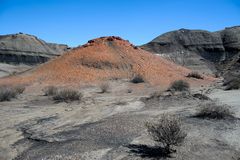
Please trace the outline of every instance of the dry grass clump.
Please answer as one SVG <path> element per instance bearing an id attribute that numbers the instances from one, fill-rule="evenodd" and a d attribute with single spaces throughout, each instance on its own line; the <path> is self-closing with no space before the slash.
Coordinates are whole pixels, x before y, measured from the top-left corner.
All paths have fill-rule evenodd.
<path id="1" fill-rule="evenodd" d="M 14 98 L 18 97 L 16 96 L 23 93 L 25 89 L 25 87 L 23 86 L 17 86 L 13 87 L 9 86 L 0 86 L 0 102 L 5 101 L 9 101 L 13 98 Z"/>
<path id="2" fill-rule="evenodd" d="M 80 99 L 83 97 L 82 93 L 80 93 L 77 91 L 69 89 L 62 89 L 64 90 L 60 90 L 56 92 L 53 96 L 53 100 L 54 100 L 58 102 L 69 102 L 82 100 Z"/>
<path id="3" fill-rule="evenodd" d="M 186 76 L 190 78 L 203 79 L 203 76 L 199 73 L 195 71 L 190 73 Z"/>
<path id="4" fill-rule="evenodd" d="M 53 86 L 48 86 L 48 87 L 44 89 L 45 96 L 52 96 L 52 99 L 57 102 L 65 102 L 69 103 L 67 102 L 77 101 L 81 100 L 82 96 L 83 97 L 82 93 L 79 92 L 71 89 L 58 89 L 57 87 Z"/>
<path id="5" fill-rule="evenodd" d="M 51 96 L 56 95 L 56 94 L 58 91 L 57 87 L 53 86 L 48 86 L 48 87 L 44 89 L 44 95 L 47 96 Z"/>
<path id="6" fill-rule="evenodd" d="M 170 153 L 174 151 L 173 148 L 173 146 L 177 146 L 181 144 L 184 140 L 187 135 L 183 130 L 181 120 L 177 117 L 173 115 L 163 114 L 161 117 L 154 122 L 147 122 L 146 124 L 147 130 L 149 134 L 152 138 L 157 144 L 160 148 L 163 146 L 167 153 Z"/>
<path id="7" fill-rule="evenodd" d="M 220 119 L 233 118 L 234 116 L 234 114 L 231 110 L 230 112 L 229 106 L 218 104 L 215 102 L 208 102 L 210 103 L 201 104 L 201 105 L 196 114 L 195 113 L 195 117 L 201 118 L 216 119 Z"/>
<path id="8" fill-rule="evenodd" d="M 171 85 L 168 90 L 173 91 L 189 91 L 190 87 L 189 83 L 183 80 L 176 80 L 178 81 L 174 81 Z"/>
<path id="9" fill-rule="evenodd" d="M 13 88 L 7 87 L 0 87 L 0 102 L 5 101 L 9 101 L 13 98 L 16 98 L 17 94 L 16 90 L 11 89 Z"/>
<path id="10" fill-rule="evenodd" d="M 16 94 L 22 94 L 24 92 L 25 88 L 25 86 L 21 85 L 17 85 L 19 86 L 16 86 L 12 89 L 16 89 L 14 90 L 18 93 Z"/>
<path id="11" fill-rule="evenodd" d="M 104 83 L 100 85 L 101 93 L 105 93 L 109 92 L 110 88 L 110 87 L 108 83 Z"/>

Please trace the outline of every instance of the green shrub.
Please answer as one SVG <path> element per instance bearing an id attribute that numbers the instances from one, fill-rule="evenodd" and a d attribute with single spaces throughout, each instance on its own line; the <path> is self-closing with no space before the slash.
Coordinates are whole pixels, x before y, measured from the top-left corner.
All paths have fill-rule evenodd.
<path id="1" fill-rule="evenodd" d="M 74 90 L 66 89 L 62 89 L 64 90 L 60 90 L 56 92 L 53 96 L 53 100 L 57 101 L 58 102 L 68 102 L 77 101 L 81 100 L 81 99 L 83 95 L 80 93 Z"/>
<path id="2" fill-rule="evenodd" d="M 176 80 L 178 81 L 174 81 L 169 88 L 169 90 L 174 91 L 189 91 L 190 87 L 189 83 L 183 80 Z"/>
<path id="3" fill-rule="evenodd" d="M 177 146 L 181 144 L 184 140 L 187 135 L 183 130 L 181 120 L 177 117 L 172 115 L 164 114 L 159 118 L 159 119 L 154 122 L 147 122 L 146 124 L 147 130 L 152 139 L 156 142 L 159 147 L 164 147 L 168 153 L 170 153 L 175 150 L 173 150 L 173 146 Z"/>

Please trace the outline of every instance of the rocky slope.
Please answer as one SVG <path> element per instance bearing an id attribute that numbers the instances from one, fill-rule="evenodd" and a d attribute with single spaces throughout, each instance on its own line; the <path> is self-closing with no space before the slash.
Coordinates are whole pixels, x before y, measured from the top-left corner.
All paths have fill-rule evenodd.
<path id="1" fill-rule="evenodd" d="M 23 64 L 36 64 L 45 62 L 49 59 L 56 56 L 60 55 L 64 52 L 67 51 L 68 47 L 67 45 L 61 45 L 49 43 L 44 42 L 46 41 L 41 40 L 34 36 L 20 33 L 19 34 L 3 35 L 0 36 L 0 62 L 18 64 L 22 63 Z"/>
<path id="2" fill-rule="evenodd" d="M 168 87 L 169 84 L 175 80 L 184 79 L 191 82 L 191 80 L 185 76 L 192 71 L 168 61 L 165 59 L 152 54 L 132 45 L 127 40 L 123 40 L 119 37 L 103 37 L 97 39 L 91 40 L 86 44 L 80 47 L 73 49 L 66 54 L 59 57 L 40 66 L 32 72 L 25 73 L 25 74 L 4 79 L 0 82 L 15 83 L 35 83 L 55 85 L 79 85 L 85 83 L 89 83 L 93 84 L 103 81 L 114 79 L 130 79 L 139 74 L 145 81 L 151 84 L 161 84 L 162 87 Z M 197 79 L 192 81 L 198 83 Z M 201 82 L 204 83 L 205 80 Z"/>
<path id="3" fill-rule="evenodd" d="M 194 69 L 194 67 L 199 68 L 197 69 L 205 68 L 204 72 L 205 71 L 214 71 L 215 66 L 218 70 L 223 71 L 223 67 L 221 67 L 223 63 L 227 66 L 231 68 L 236 63 L 232 62 L 239 56 L 240 50 L 240 26 L 236 26 L 234 27 L 230 27 L 220 31 L 215 32 L 211 32 L 202 30 L 194 30 L 182 29 L 166 33 L 156 38 L 150 42 L 140 47 L 146 50 L 152 52 L 166 56 L 176 61 L 181 64 L 189 67 Z"/>
<path id="4" fill-rule="evenodd" d="M 52 58 L 60 55 L 64 52 L 70 49 L 67 45 L 48 43 L 42 40 L 41 40 L 34 36 L 26 34 L 18 33 L 20 34 L 0 35 L 0 69 L 0 77 L 6 76 L 20 72 L 24 71 L 33 67 L 33 65 L 40 64 L 38 63 L 43 63 Z"/>

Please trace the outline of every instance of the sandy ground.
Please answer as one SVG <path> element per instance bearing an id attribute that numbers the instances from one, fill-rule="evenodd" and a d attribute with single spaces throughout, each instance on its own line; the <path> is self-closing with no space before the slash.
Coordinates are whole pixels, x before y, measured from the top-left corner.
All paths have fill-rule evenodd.
<path id="1" fill-rule="evenodd" d="M 240 124 L 239 120 L 207 120 L 192 118 L 199 104 L 206 102 L 188 95 L 162 96 L 155 98 L 147 98 L 150 94 L 156 90 L 146 85 L 140 84 L 132 84 L 125 82 L 119 81 L 111 83 L 111 89 L 109 93 L 99 93 L 99 87 L 90 87 L 80 90 L 84 95 L 82 102 L 62 103 L 55 103 L 50 97 L 44 96 L 42 92 L 33 94 L 25 92 L 16 99 L 9 102 L 0 102 L 0 160 L 7 160 L 13 159 L 18 160 L 80 160 L 109 160 L 113 159 L 118 160 L 160 159 L 199 160 L 205 159 L 212 160 L 237 160 L 240 156 L 240 140 L 238 136 L 240 132 Z M 154 144 L 147 134 L 144 125 L 146 121 L 153 119 L 166 112 L 172 114 L 176 114 L 180 116 L 184 123 L 184 127 L 188 135 L 183 145 L 177 148 L 178 152 L 169 157 L 163 157 L 155 154 Z M 217 98 L 223 103 L 230 104 L 238 117 L 240 112 L 239 105 L 239 91 L 223 91 L 219 89 L 214 89 L 207 95 L 213 99 Z M 195 89 L 194 92 L 201 92 Z"/>
<path id="2" fill-rule="evenodd" d="M 224 91 L 220 89 L 217 89 L 213 90 L 209 96 L 210 98 L 215 99 L 225 104 L 227 104 L 236 108 L 236 109 L 240 107 L 240 90 L 238 90 Z M 238 111 L 237 109 L 236 111 Z"/>

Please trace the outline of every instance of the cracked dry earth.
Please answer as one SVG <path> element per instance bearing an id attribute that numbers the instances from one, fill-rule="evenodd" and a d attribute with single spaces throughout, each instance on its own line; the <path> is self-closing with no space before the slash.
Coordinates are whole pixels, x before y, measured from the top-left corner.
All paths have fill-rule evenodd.
<path id="1" fill-rule="evenodd" d="M 109 160 L 113 159 L 118 160 L 159 159 L 200 160 L 204 159 L 213 160 L 237 160 L 240 156 L 240 123 L 238 119 L 234 120 L 204 120 L 191 117 L 194 113 L 198 105 L 206 102 L 189 95 L 164 96 L 147 98 L 154 90 L 153 88 L 146 86 L 145 89 L 138 90 L 126 82 L 113 82 L 110 93 L 99 94 L 99 87 L 90 87 L 82 90 L 84 97 L 81 102 L 63 103 L 54 103 L 49 97 L 43 96 L 43 92 L 34 94 L 28 93 L 23 94 L 13 101 L 0 103 L 0 160 L 7 160 L 13 159 L 18 160 L 81 160 Z M 185 129 L 188 135 L 183 145 L 177 148 L 178 152 L 171 155 L 171 157 L 164 157 L 154 154 L 154 144 L 147 134 L 144 125 L 146 121 L 153 119 L 166 112 L 179 115 L 183 120 Z M 227 92 L 218 89 L 214 89 L 208 96 L 214 99 L 218 98 L 223 103 L 230 103 L 238 118 L 240 117 L 239 113 L 239 91 Z M 223 98 L 228 96 L 232 98 L 232 103 Z M 134 91 L 127 93 L 130 87 Z"/>

